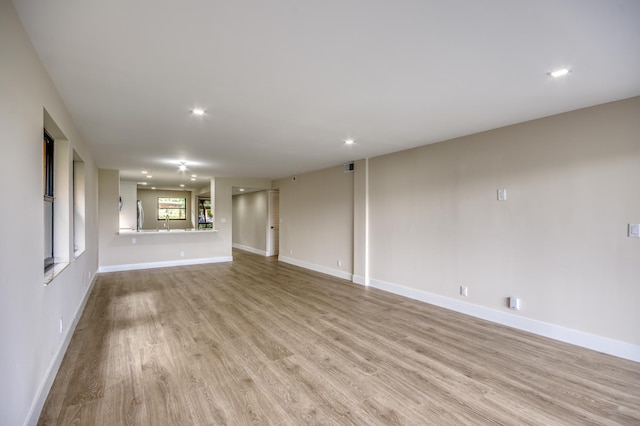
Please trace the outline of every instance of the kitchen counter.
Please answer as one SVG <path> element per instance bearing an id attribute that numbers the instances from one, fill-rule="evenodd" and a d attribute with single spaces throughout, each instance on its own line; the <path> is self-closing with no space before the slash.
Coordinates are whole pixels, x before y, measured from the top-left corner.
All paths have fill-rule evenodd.
<path id="1" fill-rule="evenodd" d="M 105 245 L 109 248 L 109 255 L 104 255 L 99 268 L 99 272 L 111 272 L 128 270 L 190 265 L 232 261 L 231 249 L 224 246 L 221 235 L 225 233 L 214 229 L 195 230 L 192 228 L 188 229 L 157 230 L 153 229 L 138 231 L 127 229 L 120 229 L 119 232 L 114 232 L 109 240 Z"/>
<path id="2" fill-rule="evenodd" d="M 216 233 L 219 231 L 215 229 L 199 229 L 189 228 L 187 229 L 172 229 L 167 231 L 166 229 L 160 229 L 156 230 L 154 229 L 142 230 L 138 231 L 127 229 L 122 229 L 117 232 L 118 235 L 131 235 L 133 236 L 137 235 L 156 234 L 174 234 L 195 234 Z"/>

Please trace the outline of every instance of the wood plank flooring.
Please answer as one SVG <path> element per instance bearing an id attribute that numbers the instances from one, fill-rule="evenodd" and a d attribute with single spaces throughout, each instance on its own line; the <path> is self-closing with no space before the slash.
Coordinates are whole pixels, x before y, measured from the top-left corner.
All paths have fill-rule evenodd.
<path id="1" fill-rule="evenodd" d="M 640 364 L 568 345 L 306 270 L 236 250 L 233 263 L 203 265 L 100 274 L 40 417 L 40 425 L 243 425 L 254 424 L 391 425 L 640 425 Z"/>

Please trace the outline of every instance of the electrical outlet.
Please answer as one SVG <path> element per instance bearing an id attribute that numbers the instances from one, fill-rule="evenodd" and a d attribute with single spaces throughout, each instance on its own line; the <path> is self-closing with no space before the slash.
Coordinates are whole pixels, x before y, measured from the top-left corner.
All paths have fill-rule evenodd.
<path id="1" fill-rule="evenodd" d="M 338 260 L 337 262 L 337 266 L 340 267 L 342 267 L 342 263 L 341 260 Z"/>
<path id="2" fill-rule="evenodd" d="M 509 297 L 509 308 L 513 310 L 520 310 L 520 299 L 516 297 Z"/>
<path id="3" fill-rule="evenodd" d="M 460 286 L 460 295 L 465 297 L 468 296 L 468 287 L 466 286 Z"/>

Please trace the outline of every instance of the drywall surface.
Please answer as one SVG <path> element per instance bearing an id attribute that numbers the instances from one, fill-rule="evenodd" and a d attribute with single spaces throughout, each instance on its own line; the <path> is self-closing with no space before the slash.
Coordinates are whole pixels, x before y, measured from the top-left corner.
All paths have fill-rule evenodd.
<path id="1" fill-rule="evenodd" d="M 136 230 L 137 226 L 137 184 L 128 182 L 120 182 L 119 201 L 120 199 L 121 206 L 119 214 L 119 229 L 127 229 Z"/>
<path id="2" fill-rule="evenodd" d="M 354 173 L 344 173 L 342 165 L 304 174 L 275 181 L 273 187 L 280 189 L 280 249 L 279 258 L 301 265 L 309 264 L 313 268 L 338 275 L 345 274 L 353 274 L 353 227 Z"/>
<path id="3" fill-rule="evenodd" d="M 213 201 L 214 219 L 214 228 L 219 231 L 219 236 L 227 256 L 232 256 L 233 220 L 233 210 L 232 193 L 233 187 L 237 187 L 271 189 L 271 182 L 269 179 L 249 178 L 216 178 L 212 180 L 212 192 L 211 196 Z"/>
<path id="4" fill-rule="evenodd" d="M 0 424 L 7 425 L 35 424 L 72 333 L 74 323 L 81 311 L 98 263 L 97 222 L 97 171 L 90 150 L 81 138 L 64 105 L 32 46 L 10 1 L 0 1 L 0 116 L 0 137 L 3 153 L 0 157 L 0 178 L 3 183 L 0 193 L 4 215 L 12 213 L 10 220 L 0 221 L 0 350 Z M 73 151 L 84 161 L 85 195 L 84 235 L 85 251 L 75 259 L 73 255 L 73 219 L 72 179 L 56 183 L 56 193 L 65 194 L 64 200 L 69 223 L 64 227 L 65 235 L 56 235 L 55 242 L 70 264 L 45 287 L 43 264 L 44 242 L 43 203 L 43 130 L 46 116 L 47 128 L 55 139 L 64 138 L 65 157 L 55 166 L 64 168 L 62 175 L 72 176 Z"/>
<path id="5" fill-rule="evenodd" d="M 113 264 L 112 257 L 120 255 L 109 247 L 117 236 L 119 231 L 119 211 L 118 206 L 120 193 L 119 184 L 120 186 L 119 170 L 99 169 L 99 183 L 98 188 L 99 212 L 99 264 L 100 266 Z"/>
<path id="6" fill-rule="evenodd" d="M 371 279 L 454 299 L 556 325 L 634 344 L 640 344 L 640 311 L 637 306 L 640 295 L 640 239 L 627 237 L 627 224 L 640 222 L 640 198 L 638 190 L 640 179 L 640 98 L 632 98 L 494 130 L 449 141 L 369 159 L 369 243 Z M 521 311 L 508 311 L 507 296 L 520 297 L 522 306 Z M 469 297 L 459 297 L 459 285 L 469 286 Z M 497 189 L 506 189 L 508 199 L 498 202 Z"/>
<path id="7" fill-rule="evenodd" d="M 237 195 L 233 196 L 233 244 L 254 249 L 261 252 L 266 252 L 267 219 L 268 215 L 268 195 L 267 191 L 258 191 L 250 193 Z"/>
<path id="8" fill-rule="evenodd" d="M 354 281 L 358 281 L 362 284 L 368 284 L 368 211 L 367 207 L 368 193 L 368 160 L 360 160 L 355 162 L 354 167 L 354 171 L 353 228 L 353 260 L 354 264 L 353 269 Z"/>

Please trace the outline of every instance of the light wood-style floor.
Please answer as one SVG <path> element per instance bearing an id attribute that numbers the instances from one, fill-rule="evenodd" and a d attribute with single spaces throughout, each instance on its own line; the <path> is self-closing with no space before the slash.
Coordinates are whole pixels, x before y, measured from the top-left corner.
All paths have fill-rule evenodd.
<path id="1" fill-rule="evenodd" d="M 410 425 L 587 425 L 640 425 L 640 365 L 469 317 L 422 303 L 280 263 L 275 260 L 237 251 L 233 263 L 204 265 L 103 274 L 99 276 L 42 413 L 39 424 L 80 425 L 237 425 L 260 424 L 291 425 L 305 424 Z"/>

